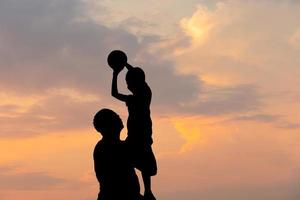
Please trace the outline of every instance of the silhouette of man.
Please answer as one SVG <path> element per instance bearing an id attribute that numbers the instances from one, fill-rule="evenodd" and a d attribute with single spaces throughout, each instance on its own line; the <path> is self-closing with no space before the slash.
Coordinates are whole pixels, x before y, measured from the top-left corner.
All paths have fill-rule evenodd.
<path id="1" fill-rule="evenodd" d="M 154 196 L 151 189 L 151 176 L 156 175 L 157 171 L 157 166 L 155 157 L 152 150 L 151 146 L 153 142 L 152 137 L 152 121 L 150 115 L 150 107 L 151 99 L 152 95 L 151 90 L 145 80 L 145 75 L 144 71 L 140 68 L 136 67 L 126 64 L 128 71 L 126 75 L 126 81 L 128 89 L 133 93 L 130 95 L 126 95 L 118 93 L 117 80 L 118 75 L 122 68 L 118 68 L 114 69 L 113 73 L 112 86 L 112 96 L 116 98 L 121 101 L 125 102 L 127 106 L 129 115 L 128 117 L 127 124 L 128 134 L 126 140 L 130 152 L 130 156 L 135 168 L 139 169 L 141 171 L 145 189 L 144 196 L 144 200 L 155 200 Z"/>
<path id="2" fill-rule="evenodd" d="M 107 109 L 103 109 L 96 113 L 94 117 L 93 123 L 96 130 L 102 135 L 102 139 L 96 144 L 93 155 L 94 161 L 94 168 L 98 181 L 100 185 L 100 191 L 98 195 L 98 200 L 140 200 L 140 188 L 137 176 L 131 163 L 128 157 L 128 152 L 125 143 L 120 140 L 120 133 L 124 126 L 121 119 L 116 113 L 111 110 Z"/>

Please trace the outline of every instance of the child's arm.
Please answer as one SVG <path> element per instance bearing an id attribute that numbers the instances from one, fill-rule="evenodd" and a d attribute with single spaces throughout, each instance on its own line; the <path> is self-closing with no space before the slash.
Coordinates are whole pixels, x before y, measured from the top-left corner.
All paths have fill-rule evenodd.
<path id="1" fill-rule="evenodd" d="M 111 92 L 112 96 L 122 101 L 125 101 L 126 103 L 128 96 L 129 95 L 120 94 L 118 91 L 117 81 L 118 75 L 120 71 L 115 71 L 113 72 L 112 85 Z"/>

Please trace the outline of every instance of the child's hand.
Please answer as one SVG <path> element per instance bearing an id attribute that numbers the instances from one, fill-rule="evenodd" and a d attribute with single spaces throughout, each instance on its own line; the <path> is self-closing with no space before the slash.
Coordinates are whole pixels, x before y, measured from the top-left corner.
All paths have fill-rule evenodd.
<path id="1" fill-rule="evenodd" d="M 113 70 L 113 74 L 116 75 L 118 75 L 122 70 L 122 68 L 117 68 Z"/>

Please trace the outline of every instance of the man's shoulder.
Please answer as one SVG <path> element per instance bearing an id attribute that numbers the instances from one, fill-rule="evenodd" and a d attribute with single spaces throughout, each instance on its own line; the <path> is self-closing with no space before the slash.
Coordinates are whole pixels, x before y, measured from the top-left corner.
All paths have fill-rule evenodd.
<path id="1" fill-rule="evenodd" d="M 104 143 L 103 140 L 99 140 L 96 144 L 95 146 L 95 150 L 97 148 L 101 148 L 102 147 Z"/>
<path id="2" fill-rule="evenodd" d="M 101 140 L 99 141 L 98 141 L 94 148 L 94 152 L 93 153 L 94 155 L 97 154 L 101 153 L 103 151 L 104 147 L 103 141 Z"/>
<path id="3" fill-rule="evenodd" d="M 111 144 L 106 142 L 102 140 L 100 140 L 95 146 L 94 150 L 94 154 L 96 152 L 100 152 L 104 153 L 106 151 L 119 151 L 117 150 L 123 151 L 126 147 L 127 146 L 125 142 L 123 141 L 119 141 L 115 143 L 113 143 Z"/>

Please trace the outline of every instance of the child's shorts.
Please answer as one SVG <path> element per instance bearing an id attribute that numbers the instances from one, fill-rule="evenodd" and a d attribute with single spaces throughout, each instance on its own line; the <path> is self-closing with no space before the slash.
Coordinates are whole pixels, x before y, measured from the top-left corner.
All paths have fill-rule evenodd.
<path id="1" fill-rule="evenodd" d="M 129 147 L 129 157 L 130 157 L 134 167 L 141 171 L 144 174 L 151 176 L 153 176 L 157 174 L 157 165 L 156 161 L 151 145 L 134 145 L 130 144 Z"/>

